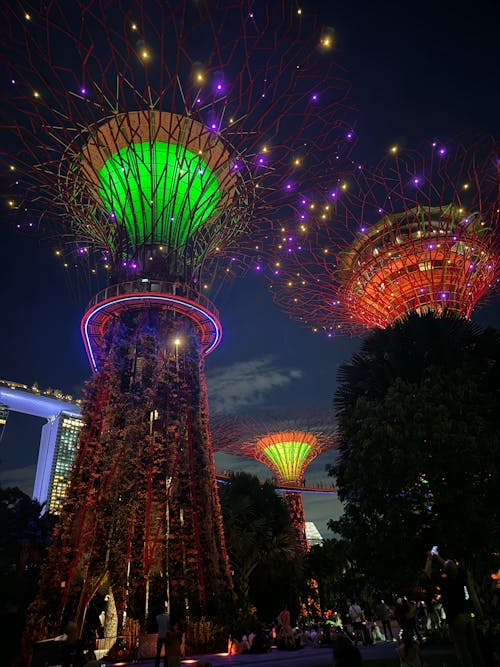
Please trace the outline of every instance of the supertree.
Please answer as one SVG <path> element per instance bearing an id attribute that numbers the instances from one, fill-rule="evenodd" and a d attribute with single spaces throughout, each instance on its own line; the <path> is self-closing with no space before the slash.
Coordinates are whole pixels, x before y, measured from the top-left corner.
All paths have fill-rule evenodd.
<path id="1" fill-rule="evenodd" d="M 499 195 L 499 145 L 490 137 L 475 139 L 471 144 L 430 142 L 417 151 L 401 151 L 394 145 L 387 156 L 374 169 L 353 163 L 350 176 L 333 179 L 328 198 L 317 201 L 302 199 L 304 212 L 317 212 L 315 229 L 311 224 L 306 236 L 300 228 L 283 227 L 273 249 L 269 249 L 271 286 L 275 299 L 287 313 L 316 330 L 323 329 L 328 335 L 358 333 L 377 327 L 384 328 L 410 312 L 450 312 L 469 318 L 478 301 L 485 299 L 497 285 L 500 274 Z"/>
<path id="2" fill-rule="evenodd" d="M 84 424 L 67 499 L 42 578 L 33 614 L 40 626 L 31 628 L 31 638 L 58 630 L 63 618 L 75 618 L 80 628 L 95 595 L 106 596 L 117 633 L 122 632 L 125 617 L 145 628 L 152 613 L 168 598 L 173 608 L 193 619 L 207 613 L 220 618 L 230 601 L 231 583 L 215 480 L 204 374 L 204 357 L 218 346 L 222 333 L 217 311 L 201 291 L 216 290 L 244 256 L 255 226 L 267 224 L 297 202 L 297 193 L 320 180 L 318 166 L 333 162 L 346 133 L 341 111 L 346 108 L 347 87 L 329 52 L 330 36 L 313 18 L 283 2 L 227 2 L 79 0 L 73 3 L 12 4 L 6 12 L 8 43 L 3 60 L 12 88 L 3 112 L 12 156 L 7 164 L 14 188 L 8 206 L 22 218 L 56 240 L 58 254 L 67 266 L 88 267 L 87 275 L 101 283 L 82 321 L 82 335 L 94 375 L 87 387 L 83 411 Z"/>
<path id="3" fill-rule="evenodd" d="M 248 415 L 226 416 L 217 414 L 212 417 L 212 427 L 214 450 L 252 458 L 266 465 L 276 477 L 276 484 L 280 487 L 299 541 L 304 551 L 308 548 L 305 527 L 305 519 L 302 495 L 305 471 L 312 461 L 324 452 L 335 448 L 335 428 L 332 414 L 288 408 Z"/>

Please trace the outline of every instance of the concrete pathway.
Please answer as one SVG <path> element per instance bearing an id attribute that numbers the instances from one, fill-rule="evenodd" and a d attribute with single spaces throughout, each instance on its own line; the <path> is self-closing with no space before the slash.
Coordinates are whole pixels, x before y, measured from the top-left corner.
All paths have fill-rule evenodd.
<path id="1" fill-rule="evenodd" d="M 332 667 L 333 661 L 332 648 L 315 648 L 307 647 L 297 651 L 284 651 L 273 648 L 268 654 L 245 654 L 229 656 L 225 653 L 192 656 L 181 659 L 181 666 L 196 665 L 198 660 L 203 661 L 214 667 L 243 667 L 248 666 L 271 667 Z M 396 657 L 395 652 L 396 642 L 381 642 L 375 645 L 365 647 L 359 646 L 364 662 L 386 659 L 390 660 Z M 424 648 L 422 654 L 430 653 L 451 654 L 451 648 L 446 646 L 432 649 Z M 137 667 L 154 667 L 154 660 L 149 659 L 133 663 L 118 663 L 122 665 L 126 664 Z"/>

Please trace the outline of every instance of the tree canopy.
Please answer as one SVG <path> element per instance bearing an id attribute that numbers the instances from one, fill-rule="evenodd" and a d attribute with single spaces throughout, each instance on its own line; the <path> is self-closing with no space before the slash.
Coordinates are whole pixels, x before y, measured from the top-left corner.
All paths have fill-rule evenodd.
<path id="1" fill-rule="evenodd" d="M 21 636 L 27 608 L 35 594 L 37 587 L 40 565 L 50 541 L 55 518 L 49 514 L 42 514 L 42 505 L 31 498 L 17 487 L 0 489 L 0 589 L 2 593 L 0 600 L 0 616 L 4 633 L 10 639 L 6 643 L 3 657 L 8 665 L 20 649 Z"/>
<path id="2" fill-rule="evenodd" d="M 338 368 L 339 385 L 334 399 L 339 429 L 339 460 L 329 473 L 335 475 L 339 495 L 345 506 L 345 513 L 339 520 L 330 522 L 330 527 L 349 542 L 349 557 L 381 587 L 411 587 L 424 565 L 426 551 L 437 544 L 443 556 L 460 560 L 478 577 L 487 580 L 498 565 L 500 546 L 500 495 L 499 486 L 500 456 L 498 420 L 500 389 L 500 334 L 492 329 L 482 330 L 471 322 L 445 313 L 440 317 L 429 313 L 424 315 L 411 314 L 384 330 L 378 330 L 368 337 L 352 360 Z"/>
<path id="3" fill-rule="evenodd" d="M 298 596 L 297 583 L 301 569 L 301 550 L 285 504 L 272 485 L 268 482 L 261 484 L 257 477 L 243 473 L 232 474 L 227 483 L 221 486 L 219 491 L 223 514 L 225 536 L 239 607 L 243 615 L 248 614 L 251 608 L 255 607 L 261 619 L 274 618 L 284 600 L 291 609 L 296 604 Z"/>

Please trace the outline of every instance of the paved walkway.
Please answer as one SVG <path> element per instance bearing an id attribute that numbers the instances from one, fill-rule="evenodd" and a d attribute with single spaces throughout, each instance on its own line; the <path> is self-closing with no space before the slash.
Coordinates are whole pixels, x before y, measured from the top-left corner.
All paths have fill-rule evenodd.
<path id="1" fill-rule="evenodd" d="M 195 665 L 198 660 L 203 661 L 214 667 L 242 667 L 246 666 L 273 667 L 332 667 L 333 657 L 332 648 L 315 648 L 307 647 L 297 651 L 284 651 L 273 648 L 268 654 L 246 654 L 229 656 L 225 653 L 192 656 L 181 659 L 181 665 Z M 376 645 L 364 647 L 359 646 L 364 662 L 376 660 L 390 660 L 395 658 L 395 652 L 396 642 L 382 642 Z M 432 647 L 432 649 L 424 648 L 421 654 L 451 654 L 451 647 Z M 138 667 L 150 667 L 154 666 L 154 660 L 150 659 L 128 664 Z"/>

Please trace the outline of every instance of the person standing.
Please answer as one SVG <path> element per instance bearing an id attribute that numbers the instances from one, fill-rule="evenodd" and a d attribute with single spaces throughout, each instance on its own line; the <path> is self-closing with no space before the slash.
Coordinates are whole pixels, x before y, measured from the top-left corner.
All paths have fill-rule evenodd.
<path id="1" fill-rule="evenodd" d="M 168 663 L 167 650 L 167 640 L 170 627 L 170 616 L 164 607 L 156 617 L 156 620 L 158 629 L 157 646 L 156 650 L 155 667 L 160 667 L 160 662 L 162 647 L 164 647 L 164 663 L 166 667 Z"/>
<path id="2" fill-rule="evenodd" d="M 278 615 L 278 623 L 280 627 L 279 634 L 279 639 L 281 639 L 281 644 L 288 648 L 294 644 L 294 635 L 293 630 L 291 626 L 291 620 L 290 613 L 288 609 L 286 603 L 283 608 Z"/>
<path id="3" fill-rule="evenodd" d="M 174 622 L 174 625 L 167 630 L 165 651 L 167 658 L 167 663 L 168 667 L 180 667 L 182 650 L 181 647 L 181 639 L 182 635 L 181 630 L 178 624 Z"/>
<path id="4" fill-rule="evenodd" d="M 382 631 L 385 636 L 386 640 L 389 641 L 389 636 L 392 642 L 394 640 L 391 623 L 391 614 L 390 609 L 382 598 L 381 598 L 375 607 L 375 612 L 382 625 Z"/>
<path id="5" fill-rule="evenodd" d="M 442 602 L 451 639 L 453 643 L 455 652 L 461 667 L 484 667 L 484 662 L 482 657 L 476 632 L 474 618 L 471 613 L 470 602 L 466 590 L 465 578 L 454 560 L 445 560 L 438 553 L 436 548 L 428 552 L 426 564 L 424 570 L 428 577 L 433 581 L 432 565 L 433 561 L 437 561 L 441 569 L 439 580 L 436 582 L 440 589 Z"/>
<path id="6" fill-rule="evenodd" d="M 361 640 L 364 646 L 366 643 L 364 621 L 364 614 L 362 608 L 354 600 L 349 607 L 348 613 L 351 620 L 352 630 L 353 630 L 355 646 L 357 646 L 358 641 Z"/>

